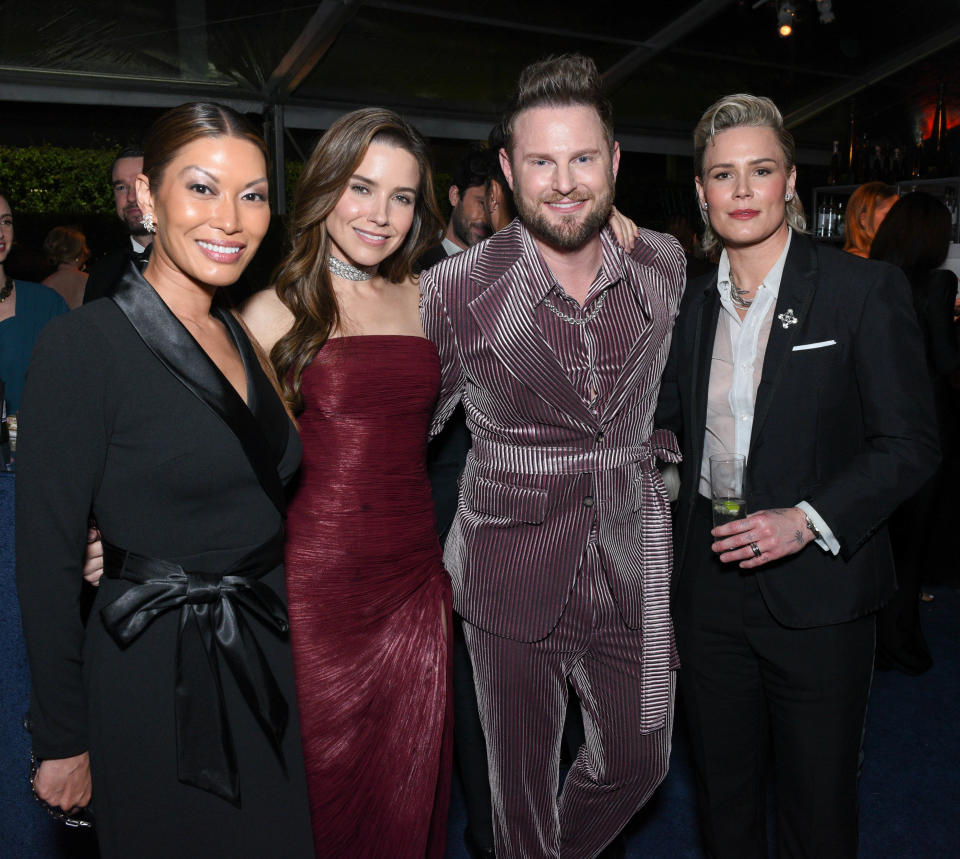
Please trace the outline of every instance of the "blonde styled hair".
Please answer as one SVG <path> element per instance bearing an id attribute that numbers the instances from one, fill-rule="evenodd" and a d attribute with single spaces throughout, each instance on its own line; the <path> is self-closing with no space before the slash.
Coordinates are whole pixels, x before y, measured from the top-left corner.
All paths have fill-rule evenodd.
<path id="1" fill-rule="evenodd" d="M 720 132 L 737 127 L 766 127 L 774 131 L 784 158 L 784 168 L 787 174 L 795 167 L 796 145 L 792 134 L 785 128 L 780 111 L 769 98 L 742 93 L 723 96 L 706 110 L 693 131 L 695 176 L 703 182 L 704 157 L 706 148 Z M 790 227 L 799 232 L 806 232 L 806 220 L 802 204 L 798 195 L 794 194 L 786 204 L 786 220 Z M 722 245 L 722 240 L 712 228 L 707 211 L 701 208 L 701 215 L 705 224 L 700 246 L 704 253 Z"/>

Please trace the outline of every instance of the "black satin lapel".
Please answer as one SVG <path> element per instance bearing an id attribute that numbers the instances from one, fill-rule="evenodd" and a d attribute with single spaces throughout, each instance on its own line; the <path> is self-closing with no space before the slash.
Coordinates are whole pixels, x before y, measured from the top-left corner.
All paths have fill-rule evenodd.
<path id="1" fill-rule="evenodd" d="M 232 313 L 225 309 L 214 310 L 230 331 L 243 361 L 248 382 L 247 405 L 259 424 L 266 441 L 272 450 L 274 463 L 279 463 L 283 458 L 290 440 L 289 418 L 276 390 L 264 371 L 247 334 Z"/>
<path id="2" fill-rule="evenodd" d="M 542 334 L 534 316 L 529 301 L 529 292 L 523 285 L 524 273 L 515 265 L 468 304 L 469 308 L 485 337 L 510 374 L 552 407 L 560 407 L 568 414 L 591 426 L 595 424 L 596 420 L 580 397 Z"/>
<path id="3" fill-rule="evenodd" d="M 275 458 L 262 428 L 250 410 L 225 377 L 131 263 L 110 296 L 132 325 L 146 345 L 161 362 L 186 388 L 215 412 L 238 438 L 262 488 L 281 513 L 285 512 L 285 497 Z M 240 345 L 251 348 L 239 326 L 227 324 L 242 355 L 247 375 L 249 391 L 251 374 L 250 357 L 256 365 L 256 356 L 246 355 Z"/>
<path id="4" fill-rule="evenodd" d="M 762 373 L 754 408 L 754 418 L 751 435 L 751 447 L 761 430 L 781 380 L 784 367 L 801 330 L 805 329 L 808 310 L 815 291 L 818 274 L 815 251 L 812 241 L 794 233 L 785 265 L 767 346 L 764 356 Z M 780 319 L 781 315 L 796 319 L 794 324 L 786 324 Z"/>

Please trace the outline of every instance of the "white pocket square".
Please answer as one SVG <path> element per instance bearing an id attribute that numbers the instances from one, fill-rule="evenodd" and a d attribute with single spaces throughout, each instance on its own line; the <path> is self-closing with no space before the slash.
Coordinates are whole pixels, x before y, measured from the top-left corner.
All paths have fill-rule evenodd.
<path id="1" fill-rule="evenodd" d="M 836 345 L 836 340 L 830 339 L 832 340 L 821 341 L 812 343 L 797 345 L 792 348 L 792 351 L 800 351 L 823 348 Z"/>

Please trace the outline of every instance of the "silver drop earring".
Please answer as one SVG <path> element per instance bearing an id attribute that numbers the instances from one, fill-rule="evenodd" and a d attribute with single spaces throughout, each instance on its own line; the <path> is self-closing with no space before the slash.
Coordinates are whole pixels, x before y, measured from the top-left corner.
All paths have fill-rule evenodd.
<path id="1" fill-rule="evenodd" d="M 150 233 L 156 233 L 156 225 L 152 213 L 143 213 L 141 220 L 141 224 L 146 231 Z"/>

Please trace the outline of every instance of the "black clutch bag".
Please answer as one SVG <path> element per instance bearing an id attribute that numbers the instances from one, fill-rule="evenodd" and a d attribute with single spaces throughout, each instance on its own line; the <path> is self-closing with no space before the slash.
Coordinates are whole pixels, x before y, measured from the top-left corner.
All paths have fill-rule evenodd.
<path id="1" fill-rule="evenodd" d="M 31 749 L 30 759 L 29 780 L 32 795 L 36 802 L 52 817 L 70 828 L 91 829 L 95 824 L 91 807 L 75 809 L 68 813 L 58 807 L 52 806 L 43 800 L 36 792 L 34 783 L 40 763 Z M 24 726 L 29 732 L 30 728 L 29 718 L 25 717 Z"/>

